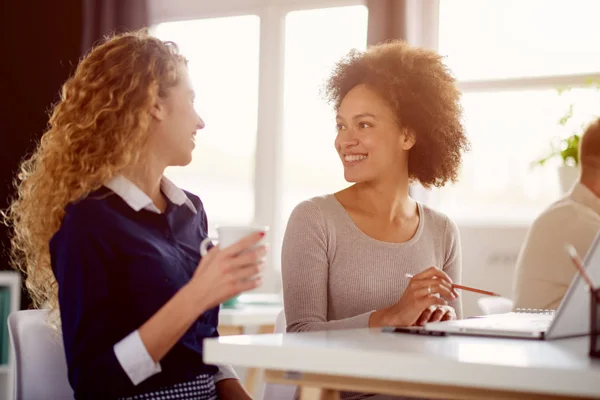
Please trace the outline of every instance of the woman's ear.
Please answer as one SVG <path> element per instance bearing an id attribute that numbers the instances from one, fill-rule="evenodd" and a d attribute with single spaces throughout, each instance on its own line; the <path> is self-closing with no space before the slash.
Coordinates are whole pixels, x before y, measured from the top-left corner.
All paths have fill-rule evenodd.
<path id="1" fill-rule="evenodd" d="M 164 101 L 161 97 L 157 97 L 155 102 L 151 108 L 150 113 L 154 119 L 155 118 L 158 121 L 163 121 L 166 115 L 166 105 Z"/>
<path id="2" fill-rule="evenodd" d="M 415 144 L 416 142 L 416 136 L 413 132 L 408 129 L 403 129 L 402 138 L 401 137 L 402 143 L 402 149 L 406 151 L 410 150 Z"/>

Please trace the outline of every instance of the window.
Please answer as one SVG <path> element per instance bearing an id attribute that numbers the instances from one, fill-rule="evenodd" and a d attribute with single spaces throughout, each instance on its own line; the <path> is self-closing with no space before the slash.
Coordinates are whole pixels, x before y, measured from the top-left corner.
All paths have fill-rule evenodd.
<path id="1" fill-rule="evenodd" d="M 490 92 L 466 92 L 463 97 L 463 105 L 465 113 L 465 126 L 471 141 L 471 151 L 466 155 L 459 183 L 441 190 L 442 195 L 438 197 L 436 206 L 461 221 L 485 218 L 490 219 L 524 221 L 532 218 L 556 198 L 560 190 L 556 170 L 551 162 L 543 167 L 532 167 L 532 162 L 544 156 L 550 149 L 550 140 L 578 130 L 600 112 L 600 92 L 593 89 L 574 89 L 561 94 L 555 89 Z M 569 104 L 575 104 L 573 116 L 565 128 L 557 122 L 569 109 Z"/>
<path id="2" fill-rule="evenodd" d="M 168 169 L 165 174 L 181 187 L 199 195 L 204 203 L 209 219 L 209 232 L 218 224 L 243 224 L 252 222 L 254 215 L 254 170 L 258 101 L 258 82 L 260 19 L 256 14 L 230 17 L 160 23 L 154 27 L 153 34 L 161 39 L 174 41 L 189 61 L 188 68 L 196 93 L 196 108 L 206 124 L 206 128 L 198 132 L 192 163 L 185 167 Z"/>
<path id="3" fill-rule="evenodd" d="M 600 69 L 600 57 L 595 50 L 600 31 L 597 17 L 600 13 L 600 2 L 585 0 L 441 0 L 439 15 L 439 51 L 448 57 L 448 63 L 459 80 L 501 79 L 512 77 L 525 77 L 597 73 Z"/>
<path id="4" fill-rule="evenodd" d="M 315 196 L 334 192 L 350 185 L 343 179 L 343 168 L 334 148 L 335 132 L 335 114 L 332 106 L 326 103 L 322 91 L 324 85 L 336 62 L 354 48 L 364 51 L 367 41 L 367 8 L 363 6 L 344 7 L 288 12 L 285 21 L 284 113 L 283 162 L 283 203 L 281 221 L 284 227 L 292 210 L 299 202 Z"/>
<path id="5" fill-rule="evenodd" d="M 560 195 L 557 169 L 551 165 L 535 168 L 531 164 L 549 151 L 551 142 L 577 132 L 600 114 L 600 91 L 585 85 L 587 79 L 600 75 L 600 59 L 593 48 L 600 29 L 594 18 L 600 10 L 600 3 L 578 0 L 574 1 L 532 0 L 524 1 L 488 0 L 440 0 L 439 17 L 439 52 L 447 57 L 447 64 L 457 77 L 463 90 L 464 125 L 472 145 L 471 151 L 467 153 L 458 184 L 432 191 L 431 204 L 460 221 L 500 221 L 529 222 Z M 568 111 L 572 104 L 574 113 L 566 126 L 560 126 L 559 121 Z M 558 90 L 565 87 L 571 89 L 564 92 Z"/>

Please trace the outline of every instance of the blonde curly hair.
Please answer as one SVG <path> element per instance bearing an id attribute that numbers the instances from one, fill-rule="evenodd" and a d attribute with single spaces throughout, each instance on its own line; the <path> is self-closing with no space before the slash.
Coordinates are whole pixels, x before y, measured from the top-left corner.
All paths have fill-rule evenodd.
<path id="1" fill-rule="evenodd" d="M 140 160 L 151 120 L 150 110 L 158 96 L 164 96 L 167 89 L 177 84 L 179 67 L 187 63 L 174 43 L 162 41 L 149 35 L 145 29 L 106 38 L 104 42 L 93 49 L 81 60 L 74 73 L 62 87 L 61 98 L 54 107 L 49 120 L 49 126 L 33 154 L 23 161 L 15 183 L 17 190 L 15 199 L 3 214 L 5 223 L 12 229 L 12 260 L 14 267 L 24 272 L 26 285 L 35 307 L 48 307 L 56 312 L 58 308 L 58 286 L 50 266 L 49 241 L 61 225 L 66 205 L 84 197 L 101 186 L 129 165 Z"/>

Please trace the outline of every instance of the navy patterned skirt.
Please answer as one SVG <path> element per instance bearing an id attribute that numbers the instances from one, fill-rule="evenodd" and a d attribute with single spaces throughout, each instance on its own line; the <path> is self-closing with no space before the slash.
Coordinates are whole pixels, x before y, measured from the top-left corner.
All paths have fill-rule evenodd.
<path id="1" fill-rule="evenodd" d="M 194 380 L 174 385 L 159 389 L 153 392 L 135 395 L 136 396 L 120 398 L 119 400 L 218 400 L 213 375 L 203 374 L 197 377 Z"/>

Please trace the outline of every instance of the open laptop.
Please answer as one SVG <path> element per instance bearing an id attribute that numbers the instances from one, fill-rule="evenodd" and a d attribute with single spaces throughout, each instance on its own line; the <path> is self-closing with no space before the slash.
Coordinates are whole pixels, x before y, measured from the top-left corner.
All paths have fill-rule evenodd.
<path id="1" fill-rule="evenodd" d="M 589 288 L 581 275 L 577 272 L 556 311 L 529 310 L 522 312 L 513 312 L 458 320 L 429 323 L 425 324 L 422 330 L 435 334 L 463 334 L 468 335 L 528 338 L 547 340 L 568 337 L 590 335 L 590 295 Z M 598 233 L 584 260 L 584 267 L 595 284 L 600 283 L 600 233 Z"/>

